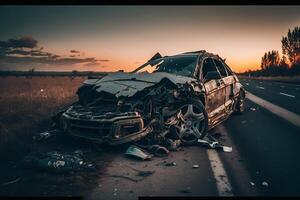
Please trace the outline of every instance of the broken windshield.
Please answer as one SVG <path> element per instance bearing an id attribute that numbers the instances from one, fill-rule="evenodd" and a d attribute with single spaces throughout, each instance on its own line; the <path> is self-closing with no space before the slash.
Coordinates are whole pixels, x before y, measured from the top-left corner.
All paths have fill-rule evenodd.
<path id="1" fill-rule="evenodd" d="M 176 74 L 184 76 L 192 76 L 194 70 L 197 62 L 197 56 L 195 55 L 181 55 L 183 56 L 166 57 L 153 61 L 139 70 L 135 71 L 136 73 L 145 72 L 151 73 L 160 72 L 166 72 L 174 74 Z M 155 63 L 155 64 L 152 63 L 156 62 Z"/>

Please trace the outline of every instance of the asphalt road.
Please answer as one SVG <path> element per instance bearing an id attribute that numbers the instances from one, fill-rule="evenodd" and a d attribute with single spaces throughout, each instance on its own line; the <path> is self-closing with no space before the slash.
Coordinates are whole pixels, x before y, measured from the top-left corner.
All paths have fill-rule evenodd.
<path id="1" fill-rule="evenodd" d="M 55 175 L 45 172 L 41 173 L 33 169 L 24 170 L 20 167 L 12 170 L 10 176 L 15 175 L 22 177 L 20 181 L 4 186 L 2 183 L 13 179 L 7 179 L 0 181 L 0 196 L 12 195 L 41 196 L 66 196 L 83 195 L 85 199 L 136 199 L 140 196 L 265 196 L 300 196 L 300 175 L 299 171 L 300 161 L 299 150 L 300 144 L 300 111 L 299 104 L 300 94 L 299 85 L 266 81 L 248 80 L 241 80 L 247 91 L 246 110 L 242 115 L 233 115 L 220 125 L 209 132 L 218 136 L 221 143 L 232 147 L 232 153 L 224 152 L 199 146 L 183 147 L 180 151 L 170 152 L 168 157 L 163 158 L 155 157 L 149 161 L 140 161 L 128 158 L 123 155 L 126 148 L 120 148 L 116 151 L 99 153 L 93 149 L 91 158 L 97 158 L 96 163 L 104 163 L 98 171 L 91 174 L 63 175 Z M 60 142 L 60 147 L 57 140 L 50 149 L 57 149 L 66 150 L 66 140 Z M 73 141 L 68 145 L 71 151 L 87 146 L 83 144 L 76 147 L 77 142 Z M 176 162 L 176 166 L 166 166 L 166 163 Z M 9 172 L 0 171 L 4 174 L 8 174 Z M 51 141 L 45 144 L 51 145 Z M 194 164 L 199 166 L 194 168 Z M 76 178 L 75 182 L 72 178 Z"/>
<path id="2" fill-rule="evenodd" d="M 298 84 L 285 83 L 279 82 L 269 81 L 245 79 L 241 79 L 242 84 L 243 84 L 247 91 L 248 91 L 259 97 L 271 102 L 272 103 L 291 111 L 296 113 L 296 114 L 300 115 L 300 85 Z"/>

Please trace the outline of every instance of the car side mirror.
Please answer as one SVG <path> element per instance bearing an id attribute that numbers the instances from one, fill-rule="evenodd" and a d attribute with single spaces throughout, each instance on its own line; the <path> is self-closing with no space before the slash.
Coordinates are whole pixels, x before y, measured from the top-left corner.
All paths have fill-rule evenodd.
<path id="1" fill-rule="evenodd" d="M 214 80 L 221 79 L 221 74 L 220 76 L 219 72 L 215 71 L 209 71 L 204 78 L 206 79 L 204 80 Z"/>

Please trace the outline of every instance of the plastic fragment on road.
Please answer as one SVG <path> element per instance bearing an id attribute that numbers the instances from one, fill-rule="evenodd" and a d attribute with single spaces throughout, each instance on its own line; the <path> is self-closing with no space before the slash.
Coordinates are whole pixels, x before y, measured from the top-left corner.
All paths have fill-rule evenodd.
<path id="1" fill-rule="evenodd" d="M 207 140 L 203 139 L 198 139 L 198 143 L 204 146 L 209 147 L 212 149 L 220 149 L 224 152 L 232 152 L 232 147 L 226 146 L 225 146 L 221 144 L 217 141 L 213 139 L 211 138 L 213 137 L 207 138 L 206 136 Z"/>
<path id="2" fill-rule="evenodd" d="M 193 165 L 193 168 L 199 168 L 199 165 Z"/>
<path id="3" fill-rule="evenodd" d="M 256 108 L 252 107 L 249 109 L 252 111 L 256 111 Z"/>
<path id="4" fill-rule="evenodd" d="M 150 160 L 152 157 L 152 155 L 148 154 L 143 151 L 138 147 L 133 145 L 132 145 L 130 146 L 129 146 L 125 153 L 125 155 L 141 159 L 142 160 Z"/>
<path id="5" fill-rule="evenodd" d="M 270 185 L 265 181 L 263 181 L 262 184 L 262 186 L 267 187 Z"/>
<path id="6" fill-rule="evenodd" d="M 252 186 L 255 186 L 255 183 L 254 182 L 250 182 L 251 187 Z"/>

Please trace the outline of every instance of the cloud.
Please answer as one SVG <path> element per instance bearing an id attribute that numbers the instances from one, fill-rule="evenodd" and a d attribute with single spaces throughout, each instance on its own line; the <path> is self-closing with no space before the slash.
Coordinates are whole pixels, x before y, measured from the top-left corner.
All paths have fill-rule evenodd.
<path id="1" fill-rule="evenodd" d="M 70 53 L 80 53 L 80 51 L 76 50 L 70 50 Z"/>
<path id="2" fill-rule="evenodd" d="M 6 56 L 0 59 L 0 61 L 8 63 L 31 63 L 35 63 L 53 65 L 73 65 L 85 63 L 96 63 L 97 61 L 97 59 L 93 58 L 72 58 L 66 57 L 68 58 L 57 57 L 56 55 L 52 55 L 50 56 L 37 57 L 27 56 L 23 57 L 17 56 Z"/>
<path id="3" fill-rule="evenodd" d="M 29 55 L 32 53 L 29 51 L 27 51 L 19 49 L 13 49 L 11 50 L 7 50 L 6 53 L 8 55 L 14 54 L 21 55 Z"/>
<path id="4" fill-rule="evenodd" d="M 102 59 L 97 61 L 104 62 L 109 62 L 111 60 L 106 59 Z"/>
<path id="5" fill-rule="evenodd" d="M 6 41 L 0 41 L 0 66 L 22 66 L 23 63 L 25 67 L 26 66 L 34 66 L 42 64 L 49 66 L 72 66 L 76 65 L 83 66 L 98 66 L 101 64 L 98 62 L 107 62 L 110 61 L 106 59 L 98 60 L 92 57 L 84 58 L 80 57 L 80 51 L 76 50 L 70 50 L 71 55 L 65 56 L 55 54 L 45 51 L 43 47 L 38 47 L 38 41 L 30 37 L 22 37 L 19 39 L 10 39 Z M 78 53 L 74 55 L 73 53 Z"/>
<path id="6" fill-rule="evenodd" d="M 96 67 L 100 66 L 100 63 L 96 62 L 92 62 L 84 64 L 84 66 L 89 67 Z"/>
<path id="7" fill-rule="evenodd" d="M 10 39 L 7 41 L 0 41 L 0 47 L 5 48 L 33 48 L 37 47 L 38 41 L 34 39 L 31 37 L 26 36 L 18 39 Z"/>

